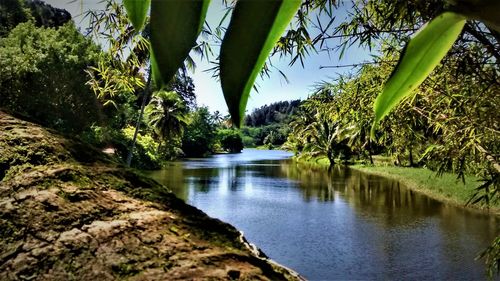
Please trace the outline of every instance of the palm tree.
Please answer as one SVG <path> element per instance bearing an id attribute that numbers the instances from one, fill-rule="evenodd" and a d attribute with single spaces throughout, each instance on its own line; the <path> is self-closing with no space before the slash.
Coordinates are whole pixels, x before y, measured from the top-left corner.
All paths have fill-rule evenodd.
<path id="1" fill-rule="evenodd" d="M 159 137 L 159 142 L 158 151 L 162 145 L 162 141 L 167 141 L 182 136 L 184 128 L 187 124 L 187 108 L 183 101 L 179 97 L 177 93 L 172 91 L 163 91 L 163 90 L 154 93 L 150 103 L 146 109 L 150 127 L 151 126 Z"/>
<path id="2" fill-rule="evenodd" d="M 334 104 L 329 103 L 325 103 L 325 99 L 330 97 L 327 95 L 322 95 L 318 97 L 311 98 L 305 102 L 301 107 L 305 110 L 290 124 L 293 132 L 292 134 L 297 146 L 302 147 L 302 151 L 307 155 L 314 156 L 326 156 L 332 167 L 335 163 L 335 159 L 338 155 L 347 150 L 347 144 L 348 140 L 353 133 L 353 127 L 343 125 L 337 115 Z"/>
<path id="3" fill-rule="evenodd" d="M 335 158 L 342 153 L 341 152 L 346 150 L 347 147 L 346 142 L 349 138 L 352 131 L 352 127 L 343 127 L 339 121 L 332 121 L 321 118 L 316 120 L 307 126 L 304 131 L 304 136 L 310 139 L 303 149 L 313 156 L 323 155 L 327 157 L 331 166 L 335 164 Z"/>
<path id="4" fill-rule="evenodd" d="M 213 118 L 217 126 L 221 126 L 223 124 L 224 118 L 220 112 L 219 111 L 215 111 L 213 114 Z"/>

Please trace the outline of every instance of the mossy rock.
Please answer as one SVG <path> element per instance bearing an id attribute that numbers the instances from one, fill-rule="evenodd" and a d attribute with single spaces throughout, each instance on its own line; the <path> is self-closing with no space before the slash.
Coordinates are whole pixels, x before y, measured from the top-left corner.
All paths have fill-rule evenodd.
<path id="1" fill-rule="evenodd" d="M 0 111 L 0 280 L 174 280 L 199 279 L 228 280 L 238 278 L 242 280 L 296 280 L 301 279 L 295 273 L 257 256 L 248 248 L 237 229 L 221 221 L 209 217 L 201 211 L 176 198 L 167 188 L 133 170 L 124 167 L 96 149 L 76 140 L 69 139 L 29 122 L 18 119 Z"/>

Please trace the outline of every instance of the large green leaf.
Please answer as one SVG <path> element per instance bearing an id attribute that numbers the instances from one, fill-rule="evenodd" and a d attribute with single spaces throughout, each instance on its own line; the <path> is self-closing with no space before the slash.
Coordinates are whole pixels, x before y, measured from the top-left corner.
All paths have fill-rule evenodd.
<path id="1" fill-rule="evenodd" d="M 150 50 L 150 63 L 152 79 L 152 82 L 156 89 L 161 89 L 164 84 L 165 84 L 162 79 L 161 77 L 161 73 L 158 66 L 153 50 Z"/>
<path id="2" fill-rule="evenodd" d="M 465 17 L 452 12 L 445 12 L 431 21 L 418 32 L 410 41 L 405 48 L 394 71 L 386 83 L 382 92 L 376 99 L 374 104 L 375 118 L 372 130 L 372 135 L 377 124 L 381 120 L 405 97 L 421 84 L 437 65 L 446 54 L 460 34 L 466 21 Z"/>
<path id="3" fill-rule="evenodd" d="M 135 30 L 140 31 L 142 28 L 144 24 L 150 4 L 151 0 L 123 0 L 123 5 L 124 5 L 127 12 L 128 17 L 135 29 Z"/>
<path id="4" fill-rule="evenodd" d="M 165 83 L 169 82 L 181 66 L 191 50 L 196 45 L 196 40 L 203 26 L 207 10 L 210 0 L 152 0 L 151 5 L 151 43 L 158 68 L 161 74 L 161 81 Z"/>
<path id="5" fill-rule="evenodd" d="M 250 92 L 254 82 L 275 44 L 297 11 L 301 3 L 301 0 L 238 0 L 232 15 L 231 20 L 223 40 L 220 53 L 220 77 L 225 99 L 234 124 L 238 127 L 241 123 Z"/>

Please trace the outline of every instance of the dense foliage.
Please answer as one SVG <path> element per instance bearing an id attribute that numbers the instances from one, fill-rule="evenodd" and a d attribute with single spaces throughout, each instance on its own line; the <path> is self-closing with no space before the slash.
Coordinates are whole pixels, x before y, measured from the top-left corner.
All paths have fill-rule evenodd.
<path id="1" fill-rule="evenodd" d="M 187 156 L 205 156 L 210 153 L 214 152 L 214 148 L 216 132 L 216 127 L 215 122 L 207 107 L 200 107 L 193 112 L 190 118 L 190 122 L 185 131 L 182 141 L 182 149 Z"/>
<path id="2" fill-rule="evenodd" d="M 285 143 L 287 137 L 290 132 L 290 128 L 289 124 L 292 120 L 292 116 L 296 113 L 301 103 L 300 99 L 291 101 L 282 101 L 263 106 L 253 110 L 251 114 L 247 115 L 244 122 L 245 126 L 241 129 L 243 134 L 243 141 L 246 147 L 253 147 L 266 145 L 269 148 L 279 147 Z"/>
<path id="3" fill-rule="evenodd" d="M 63 25 L 71 20 L 71 15 L 65 10 L 52 7 L 39 0 L 2 0 L 0 3 L 0 37 L 4 37 L 15 27 L 20 23 L 30 20 L 34 21 L 37 27 L 58 27 Z"/>
<path id="4" fill-rule="evenodd" d="M 36 27 L 32 21 L 20 24 L 10 32 L 8 36 L 0 39 L 0 67 L 2 71 L 0 78 L 0 106 L 23 114 L 44 125 L 66 132 L 80 132 L 99 119 L 98 106 L 95 96 L 85 84 L 88 78 L 84 70 L 94 63 L 98 55 L 98 49 L 92 42 L 81 35 L 72 23 L 68 23 L 61 27 L 55 28 Z"/>
<path id="5" fill-rule="evenodd" d="M 244 120 L 244 125 L 251 127 L 257 127 L 262 126 L 269 125 L 273 123 L 284 123 L 290 120 L 290 115 L 294 114 L 300 104 L 300 100 L 295 100 L 291 101 L 282 101 L 273 103 L 269 105 L 265 105 L 259 108 L 253 110 L 251 114 L 247 115 Z"/>
<path id="6" fill-rule="evenodd" d="M 241 135 L 239 131 L 234 129 L 220 129 L 217 133 L 217 138 L 223 150 L 233 153 L 238 153 L 242 151 L 243 149 L 243 141 Z"/>
<path id="7" fill-rule="evenodd" d="M 5 0 L 0 3 L 0 22 L 2 23 L 0 26 L 0 37 L 4 37 L 15 27 L 20 23 L 27 21 L 29 16 L 29 12 L 24 5 L 24 1 L 20 0 Z"/>

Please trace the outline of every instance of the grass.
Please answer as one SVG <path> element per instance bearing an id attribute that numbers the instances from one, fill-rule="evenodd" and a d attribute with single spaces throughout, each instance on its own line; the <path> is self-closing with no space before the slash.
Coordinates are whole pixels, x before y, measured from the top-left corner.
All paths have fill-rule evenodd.
<path id="1" fill-rule="evenodd" d="M 410 189 L 419 192 L 439 201 L 461 207 L 464 207 L 473 194 L 476 187 L 480 185 L 479 178 L 472 176 L 465 176 L 465 184 L 454 174 L 448 172 L 438 176 L 436 172 L 423 168 L 414 168 L 393 166 L 385 159 L 379 159 L 375 158 L 375 166 L 358 164 L 349 167 L 370 174 L 377 175 L 396 180 L 403 184 Z M 324 157 L 316 158 L 312 157 L 308 158 L 302 157 L 300 158 L 294 157 L 295 161 L 308 164 L 319 167 L 328 167 L 329 163 L 328 159 Z M 500 214 L 500 204 L 498 202 L 490 207 L 490 212 Z M 467 207 L 485 210 L 485 206 L 477 205 L 467 205 Z"/>
<path id="2" fill-rule="evenodd" d="M 293 160 L 302 164 L 306 164 L 309 166 L 316 168 L 327 168 L 331 165 L 327 157 L 313 157 L 305 156 L 299 157 L 293 156 Z"/>
<path id="3" fill-rule="evenodd" d="M 465 185 L 461 180 L 457 179 L 457 175 L 450 173 L 445 173 L 438 176 L 436 172 L 423 168 L 414 168 L 390 166 L 371 166 L 355 165 L 350 167 L 366 173 L 378 175 L 396 180 L 413 190 L 417 191 L 437 200 L 447 203 L 462 207 L 466 205 L 467 201 L 472 197 L 476 187 L 480 185 L 479 178 L 472 176 L 465 176 Z M 490 206 L 490 211 L 496 213 L 500 213 L 500 203 Z M 475 204 L 467 206 L 478 209 L 487 209 L 483 206 Z"/>

